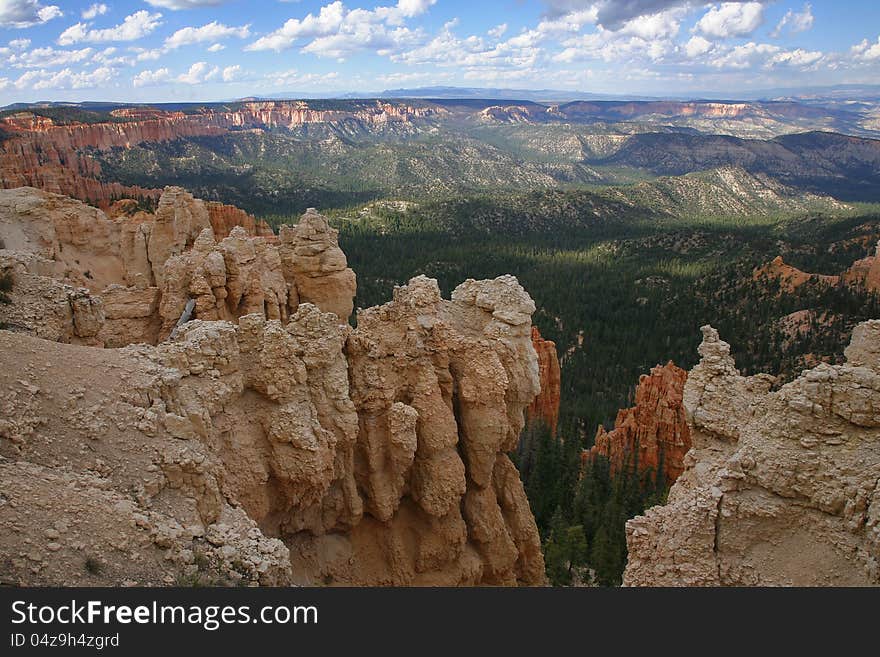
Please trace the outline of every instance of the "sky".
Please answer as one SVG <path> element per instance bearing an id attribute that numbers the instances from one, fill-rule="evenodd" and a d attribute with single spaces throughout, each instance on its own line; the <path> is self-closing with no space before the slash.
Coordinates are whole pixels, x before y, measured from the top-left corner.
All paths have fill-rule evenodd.
<path id="1" fill-rule="evenodd" d="M 684 95 L 719 91 L 728 95 L 769 88 L 842 84 L 880 84 L 880 0 L 738 0 L 732 3 L 685 0 L 407 0 L 376 2 L 345 0 L 119 0 L 72 2 L 45 0 L 0 0 L 0 104 L 46 100 L 150 102 L 212 101 L 292 92 L 321 95 L 339 92 L 367 92 L 435 85 L 524 89 L 550 89 L 630 95 Z"/>

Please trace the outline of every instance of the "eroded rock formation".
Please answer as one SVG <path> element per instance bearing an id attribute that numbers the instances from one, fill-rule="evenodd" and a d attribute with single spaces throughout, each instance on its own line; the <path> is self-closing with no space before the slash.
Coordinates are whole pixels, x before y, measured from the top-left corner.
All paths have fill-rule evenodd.
<path id="1" fill-rule="evenodd" d="M 730 355 L 730 348 L 710 326 L 703 327 L 700 363 L 688 374 L 683 403 L 693 430 L 693 449 L 686 455 L 685 470 L 670 491 L 667 505 L 654 507 L 626 523 L 629 558 L 624 577 L 626 585 L 880 585 L 880 369 L 880 321 L 874 320 L 856 326 L 843 365 L 821 364 L 772 393 L 770 375 L 740 376 Z"/>
<path id="2" fill-rule="evenodd" d="M 122 212 L 112 220 L 102 211 L 66 197 L 27 188 L 0 191 L 0 255 L 0 269 L 13 271 L 17 283 L 12 295 L 18 302 L 0 309 L 0 319 L 45 338 L 84 344 L 102 344 L 113 348 L 139 342 L 154 344 L 169 335 L 190 299 L 196 300 L 195 318 L 234 321 L 250 312 L 286 321 L 302 299 L 337 314 L 343 322 L 351 313 L 356 279 L 338 245 L 337 234 L 317 212 L 308 212 L 297 227 L 282 230 L 281 240 L 264 234 L 267 228 L 237 209 L 217 211 L 217 206 L 194 198 L 182 188 L 169 187 L 162 193 L 155 214 Z M 66 300 L 73 294 L 80 300 L 78 311 L 90 304 L 103 308 L 89 322 L 98 329 L 74 327 L 75 315 Z M 214 233 L 214 226 L 229 233 L 222 239 Z"/>
<path id="3" fill-rule="evenodd" d="M 529 421 L 540 421 L 550 428 L 552 434 L 556 435 L 559 414 L 561 387 L 561 370 L 555 343 L 542 337 L 537 327 L 533 326 L 531 335 L 532 343 L 538 358 L 540 391 L 528 408 L 528 415 Z"/>
<path id="4" fill-rule="evenodd" d="M 830 275 L 814 274 L 802 271 L 784 262 L 781 256 L 777 256 L 773 261 L 755 270 L 754 277 L 764 276 L 778 279 L 784 292 L 791 292 L 811 280 L 817 280 L 828 285 L 836 285 L 840 283 L 862 286 L 869 291 L 880 292 L 880 243 L 877 243 L 874 253 L 854 262 L 849 268 L 840 275 Z"/>
<path id="5" fill-rule="evenodd" d="M 525 423 L 525 411 L 539 390 L 538 360 L 531 339 L 532 300 L 513 277 L 464 282 L 444 301 L 435 280 L 419 276 L 395 291 L 391 303 L 359 312 L 356 330 L 346 323 L 356 283 L 332 228 L 314 211 L 276 240 L 250 236 L 240 225 L 218 240 L 205 205 L 180 190 L 167 190 L 155 216 L 138 213 L 111 219 L 93 207 L 34 190 L 0 192 L 0 238 L 0 267 L 13 269 L 13 303 L 0 309 L 11 330 L 0 330 L 0 555 L 4 584 L 185 584 L 200 583 L 433 585 L 544 584 L 545 577 L 538 533 L 517 470 L 507 456 Z M 181 305 L 194 300 L 194 319 L 177 326 Z M 103 268 L 87 275 L 82 266 L 100 262 Z"/>
<path id="6" fill-rule="evenodd" d="M 588 453 L 590 459 L 600 455 L 608 459 L 613 475 L 625 470 L 656 474 L 661 470 L 667 486 L 673 484 L 684 469 L 684 459 L 691 446 L 691 433 L 686 418 L 683 402 L 683 395 L 687 372 L 670 362 L 665 365 L 652 368 L 650 374 L 641 376 L 636 391 L 634 407 L 619 410 L 613 431 L 608 432 L 600 424 L 595 439 L 595 443 Z"/>
<path id="7" fill-rule="evenodd" d="M 874 254 L 868 256 L 855 262 L 841 277 L 846 283 L 855 283 L 864 285 L 866 289 L 875 292 L 880 292 L 880 243 L 878 243 L 875 250 Z"/>
<path id="8" fill-rule="evenodd" d="M 779 281 L 782 291 L 791 292 L 811 280 L 817 280 L 830 285 L 835 285 L 840 281 L 840 276 L 812 274 L 802 271 L 784 262 L 782 256 L 778 256 L 769 263 L 755 270 L 754 277 L 768 277 Z"/>

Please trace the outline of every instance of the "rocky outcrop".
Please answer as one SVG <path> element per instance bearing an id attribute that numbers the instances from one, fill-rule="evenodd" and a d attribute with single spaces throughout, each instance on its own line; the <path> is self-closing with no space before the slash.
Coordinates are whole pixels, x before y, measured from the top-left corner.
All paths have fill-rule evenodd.
<path id="1" fill-rule="evenodd" d="M 552 435 L 556 435 L 559 414 L 561 387 L 561 371 L 555 342 L 543 339 L 537 327 L 533 326 L 531 334 L 532 345 L 537 355 L 539 371 L 540 391 L 528 408 L 528 417 L 530 422 L 540 422 L 546 425 L 551 431 Z"/>
<path id="2" fill-rule="evenodd" d="M 312 210 L 277 240 L 251 236 L 239 225 L 218 241 L 204 204 L 178 189 L 167 191 L 154 218 L 124 214 L 112 220 L 93 208 L 34 190 L 17 191 L 16 203 L 0 205 L 0 237 L 22 250 L 0 249 L 0 269 L 13 271 L 12 303 L 0 306 L 8 330 L 0 330 L 0 542 L 4 584 L 238 584 L 539 585 L 546 582 L 538 532 L 516 468 L 508 458 L 525 423 L 525 411 L 539 390 L 538 362 L 531 338 L 532 300 L 512 276 L 463 283 L 444 301 L 435 279 L 415 277 L 384 306 L 359 311 L 356 330 L 345 323 L 354 296 L 354 277 L 326 219 Z M 93 291 L 70 283 L 87 277 L 68 256 L 77 244 L 61 228 L 79 225 L 84 213 L 95 224 L 87 227 L 117 280 Z M 195 318 L 177 321 L 187 305 Z M 87 243 L 76 256 L 91 257 Z"/>
<path id="3" fill-rule="evenodd" d="M 880 243 L 878 243 L 875 250 L 875 253 L 857 261 L 845 272 L 841 276 L 842 280 L 849 284 L 855 284 L 862 285 L 869 291 L 880 293 Z"/>
<path id="4" fill-rule="evenodd" d="M 167 187 L 154 214 L 122 211 L 114 220 L 99 210 L 75 200 L 28 188 L 0 191 L 0 239 L 7 252 L 18 254 L 3 266 L 22 280 L 16 284 L 22 292 L 19 303 L 0 309 L 0 318 L 44 338 L 76 343 L 87 336 L 89 343 L 115 347 L 142 342 L 153 344 L 170 334 L 190 299 L 195 300 L 195 318 L 236 322 L 241 316 L 256 313 L 286 322 L 301 301 L 310 302 L 346 321 L 351 313 L 356 281 L 338 244 L 337 232 L 314 209 L 304 215 L 299 225 L 282 229 L 281 240 L 247 232 L 249 227 L 261 234 L 268 228 L 237 209 L 201 201 L 181 188 Z M 61 286 L 89 289 L 89 297 L 103 306 L 103 315 L 96 315 L 97 331 L 86 336 L 76 332 L 64 301 L 69 294 Z M 217 224 L 222 232 L 233 226 L 221 240 L 212 230 Z"/>
<path id="5" fill-rule="evenodd" d="M 0 324 L 9 330 L 28 333 L 46 340 L 103 346 L 99 334 L 105 321 L 105 310 L 101 299 L 91 295 L 88 289 L 63 283 L 52 276 L 55 263 L 32 253 L 0 250 L 0 275 L 12 277 L 13 289 L 8 294 L 11 303 L 0 305 Z"/>
<path id="6" fill-rule="evenodd" d="M 781 256 L 776 256 L 771 262 L 755 270 L 754 277 L 759 278 L 764 277 L 779 280 L 781 291 L 790 293 L 807 282 L 814 280 L 822 282 L 828 285 L 836 285 L 840 280 L 840 276 L 813 274 L 805 272 L 785 263 Z"/>
<path id="7" fill-rule="evenodd" d="M 650 374 L 641 376 L 636 390 L 634 407 L 619 410 L 612 432 L 608 432 L 600 425 L 588 457 L 594 459 L 600 455 L 608 460 L 612 474 L 623 472 L 637 472 L 641 477 L 649 473 L 656 478 L 660 472 L 666 485 L 672 485 L 684 470 L 684 459 L 691 447 L 691 433 L 686 418 L 683 402 L 683 393 L 688 373 L 670 362 L 665 365 L 652 368 Z"/>
<path id="8" fill-rule="evenodd" d="M 11 556 L 7 581 L 29 584 L 77 584 L 130 580 L 144 585 L 200 581 L 432 585 L 544 583 L 539 537 L 517 471 L 507 457 L 523 425 L 523 412 L 537 389 L 537 366 L 529 342 L 531 300 L 510 276 L 491 281 L 468 281 L 457 289 L 451 301 L 441 301 L 436 280 L 420 278 L 398 290 L 391 304 L 363 312 L 356 331 L 311 304 L 301 304 L 287 324 L 252 313 L 233 323 L 197 320 L 185 324 L 172 342 L 113 350 L 87 349 L 0 331 L 3 420 L 0 424 L 0 468 L 16 474 L 1 480 L 0 526 L 0 553 Z M 65 506 L 51 508 L 58 486 L 64 487 Z M 23 536 L 39 537 L 20 557 Z M 39 528 L 33 526 L 37 509 L 44 509 Z M 102 565 L 89 569 L 87 554 Z"/>
<path id="9" fill-rule="evenodd" d="M 168 259 L 162 269 L 162 291 L 159 312 L 162 319 L 161 336 L 168 336 L 191 298 L 195 300 L 195 317 L 208 320 L 222 320 L 237 321 L 240 316 L 255 313 L 286 322 L 290 311 L 296 308 L 296 302 L 290 304 L 289 285 L 282 274 L 281 261 L 277 247 L 262 240 L 249 238 L 242 227 L 237 227 L 223 240 L 216 242 L 212 228 L 203 228 L 191 249 Z"/>
<path id="10" fill-rule="evenodd" d="M 537 364 L 528 339 L 532 301 L 512 277 L 466 282 L 454 290 L 451 301 L 442 301 L 436 280 L 419 276 L 397 290 L 390 304 L 358 312 L 358 328 L 351 334 L 346 348 L 352 397 L 360 425 L 353 467 L 358 489 L 362 492 L 364 517 L 342 546 L 338 536 L 300 537 L 291 548 L 295 557 L 330 581 L 378 584 L 543 584 L 543 563 L 537 531 L 517 472 L 505 453 L 513 448 L 524 423 L 523 411 L 537 391 Z"/>
<path id="11" fill-rule="evenodd" d="M 338 245 L 338 231 L 330 227 L 326 219 L 313 208 L 309 208 L 296 226 L 282 226 L 279 232 L 279 251 L 284 278 L 292 283 L 298 301 L 314 303 L 323 310 L 336 313 L 341 319 L 348 319 L 353 309 L 353 299 L 356 287 L 356 277 L 353 271 L 347 267 L 347 259 Z"/>
<path id="12" fill-rule="evenodd" d="M 874 320 L 856 326 L 843 365 L 820 365 L 771 393 L 772 377 L 763 374 L 745 378 L 737 371 L 728 346 L 710 326 L 703 327 L 700 364 L 689 373 L 683 402 L 693 431 L 693 448 L 687 456 L 685 470 L 670 491 L 667 505 L 654 507 L 627 523 L 628 561 L 623 582 L 628 585 L 880 585 L 880 346 L 880 321 Z"/>
<path id="13" fill-rule="evenodd" d="M 880 243 L 877 243 L 874 253 L 854 262 L 852 266 L 838 276 L 807 273 L 785 263 L 781 256 L 777 256 L 773 261 L 755 270 L 754 278 L 764 277 L 778 279 L 783 292 L 791 292 L 811 280 L 819 281 L 828 285 L 836 285 L 840 283 L 853 286 L 860 286 L 871 292 L 880 293 Z"/>

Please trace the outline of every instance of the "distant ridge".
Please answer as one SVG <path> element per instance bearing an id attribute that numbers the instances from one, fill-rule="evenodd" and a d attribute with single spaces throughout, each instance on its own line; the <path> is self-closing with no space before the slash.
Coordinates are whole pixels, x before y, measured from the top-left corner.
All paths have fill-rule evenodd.
<path id="1" fill-rule="evenodd" d="M 320 92 L 303 90 L 279 92 L 266 95 L 248 95 L 244 97 L 182 102 L 148 102 L 100 101 L 82 102 L 52 101 L 18 102 L 0 108 L 4 110 L 17 110 L 35 107 L 64 107 L 99 108 L 138 105 L 165 106 L 173 105 L 192 106 L 248 101 L 275 100 L 409 98 L 447 100 L 498 100 L 555 103 L 608 100 L 618 101 L 748 101 L 791 100 L 814 104 L 835 103 L 846 100 L 869 101 L 880 101 L 880 85 L 865 85 L 846 84 L 840 85 L 809 87 L 771 88 L 735 92 L 728 90 L 722 92 L 701 90 L 687 93 L 657 94 L 612 94 L 575 90 L 543 89 L 539 90 L 489 87 L 426 86 L 422 87 L 388 89 L 380 91 L 328 91 Z"/>

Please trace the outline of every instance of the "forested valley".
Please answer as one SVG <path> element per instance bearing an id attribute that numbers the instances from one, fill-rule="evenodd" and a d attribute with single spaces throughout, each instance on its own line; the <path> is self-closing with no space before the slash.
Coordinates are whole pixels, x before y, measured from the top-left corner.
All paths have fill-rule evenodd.
<path id="1" fill-rule="evenodd" d="M 686 219 L 626 208 L 597 207 L 590 193 L 554 191 L 420 203 L 378 203 L 328 212 L 340 232 L 340 242 L 358 276 L 357 307 L 368 307 L 389 300 L 394 287 L 421 273 L 436 278 L 446 296 L 465 278 L 488 278 L 512 272 L 537 302 L 533 320 L 545 338 L 555 340 L 562 367 L 561 415 L 557 438 L 541 425 L 525 430 L 516 459 L 543 539 L 549 579 L 555 584 L 619 585 L 626 560 L 625 520 L 666 498 L 663 473 L 635 474 L 636 467 L 612 477 L 604 458 L 582 462 L 581 451 L 591 446 L 598 424 L 610 429 L 618 409 L 631 405 L 639 375 L 669 360 L 688 370 L 698 361 L 699 327 L 710 322 L 731 345 L 738 366 L 745 375 L 764 371 L 779 375 L 779 385 L 817 361 L 839 362 L 855 323 L 880 315 L 880 297 L 856 286 L 826 285 L 816 278 L 792 291 L 783 290 L 778 279 L 756 276 L 753 271 L 781 253 L 787 263 L 816 274 L 838 274 L 872 251 L 880 234 L 880 217 L 870 205 L 840 216 L 694 217 Z M 779 320 L 800 310 L 809 319 L 792 335 Z M 297 220 L 295 216 L 266 216 L 273 226 Z"/>

